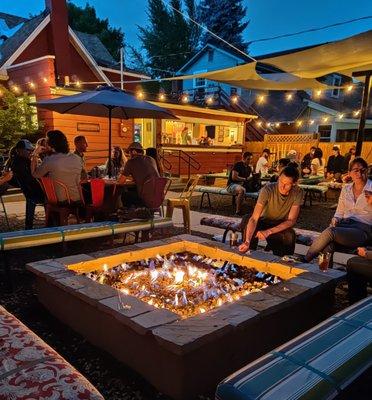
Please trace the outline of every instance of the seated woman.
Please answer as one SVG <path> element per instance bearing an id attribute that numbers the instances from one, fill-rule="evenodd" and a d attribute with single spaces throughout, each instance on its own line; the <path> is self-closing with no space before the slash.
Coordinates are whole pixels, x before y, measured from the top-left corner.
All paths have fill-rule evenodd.
<path id="1" fill-rule="evenodd" d="M 372 250 L 369 250 L 364 247 L 358 247 L 358 256 L 354 257 L 348 260 L 347 265 L 347 275 L 349 296 L 349 300 L 351 304 L 358 301 L 367 296 L 367 284 L 372 281 Z M 364 192 L 367 203 L 369 206 L 372 214 L 372 191 L 365 190 Z"/>
<path id="2" fill-rule="evenodd" d="M 119 146 L 115 146 L 112 148 L 111 159 L 111 174 L 116 177 L 123 169 L 127 161 L 127 159 L 122 148 Z M 105 167 L 106 175 L 108 172 L 109 160 L 107 160 Z"/>
<path id="3" fill-rule="evenodd" d="M 349 174 L 353 182 L 345 185 L 342 189 L 339 200 L 337 209 L 329 227 L 322 232 L 310 247 L 304 259 L 308 262 L 315 258 L 320 252 L 329 252 L 333 253 L 336 244 L 352 249 L 363 246 L 372 240 L 372 215 L 371 208 L 367 203 L 364 191 L 372 191 L 372 181 L 367 179 L 367 171 L 368 165 L 366 161 L 359 156 L 350 163 Z"/>
<path id="4" fill-rule="evenodd" d="M 325 175 L 325 160 L 323 157 L 323 153 L 321 149 L 320 148 L 316 148 L 313 155 L 313 159 L 311 161 L 311 175 L 315 176 L 324 177 Z"/>

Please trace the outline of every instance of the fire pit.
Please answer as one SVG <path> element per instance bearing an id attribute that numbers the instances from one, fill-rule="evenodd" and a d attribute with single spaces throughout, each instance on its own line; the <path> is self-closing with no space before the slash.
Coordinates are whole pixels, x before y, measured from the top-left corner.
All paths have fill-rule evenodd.
<path id="1" fill-rule="evenodd" d="M 96 345 L 102 348 L 140 373 L 160 391 L 178 399 L 192 399 L 201 394 L 212 393 L 220 380 L 235 370 L 323 319 L 330 313 L 336 280 L 345 275 L 338 271 L 319 272 L 316 266 L 308 265 L 293 266 L 282 262 L 274 256 L 256 252 L 249 256 L 238 254 L 224 245 L 188 235 L 83 255 L 29 264 L 28 268 L 35 273 L 39 300 L 55 315 Z"/>

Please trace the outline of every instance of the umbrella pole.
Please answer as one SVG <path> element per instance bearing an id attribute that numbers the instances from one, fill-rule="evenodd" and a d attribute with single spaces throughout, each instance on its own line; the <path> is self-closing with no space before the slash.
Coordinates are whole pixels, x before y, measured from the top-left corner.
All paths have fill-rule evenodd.
<path id="1" fill-rule="evenodd" d="M 112 109 L 113 108 L 109 107 L 109 140 L 108 145 L 109 143 L 108 158 L 108 175 L 110 179 L 112 175 L 112 169 L 111 156 L 112 138 L 112 116 Z"/>

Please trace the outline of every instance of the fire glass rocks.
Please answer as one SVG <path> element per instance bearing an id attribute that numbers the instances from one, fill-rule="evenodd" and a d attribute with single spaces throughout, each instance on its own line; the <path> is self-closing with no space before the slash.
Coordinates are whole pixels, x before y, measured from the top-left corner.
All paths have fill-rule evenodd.
<path id="1" fill-rule="evenodd" d="M 35 274 L 38 298 L 49 311 L 93 343 L 106 351 L 141 374 L 160 391 L 178 400 L 191 400 L 205 394 L 212 395 L 217 383 L 234 371 L 327 317 L 331 310 L 336 281 L 344 276 L 343 272 L 330 270 L 325 273 L 310 265 L 287 265 L 268 254 L 256 253 L 252 256 L 242 255 L 224 245 L 191 236 L 184 236 L 146 244 L 107 250 L 88 256 L 66 260 L 48 260 L 30 264 L 26 267 Z M 152 258 L 161 255 L 181 253 L 187 251 L 214 260 L 224 260 L 245 268 L 253 268 L 263 274 L 261 280 L 271 276 L 279 276 L 282 282 L 257 292 L 247 294 L 212 310 L 183 319 L 178 315 L 166 309 L 159 309 L 136 297 L 118 291 L 112 287 L 95 282 L 81 274 L 103 269 L 104 264 L 107 271 L 118 265 Z"/>

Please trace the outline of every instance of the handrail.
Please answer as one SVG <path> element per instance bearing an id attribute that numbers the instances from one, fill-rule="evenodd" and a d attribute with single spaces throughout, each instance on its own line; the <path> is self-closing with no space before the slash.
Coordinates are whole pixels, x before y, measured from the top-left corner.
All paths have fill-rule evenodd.
<path id="1" fill-rule="evenodd" d="M 178 174 L 180 177 L 181 173 L 181 161 L 185 162 L 187 164 L 188 172 L 188 178 L 190 178 L 191 174 L 191 168 L 192 168 L 198 171 L 201 167 L 201 164 L 194 158 L 187 153 L 180 149 L 172 149 L 171 151 L 167 151 L 168 154 L 169 152 L 169 156 L 173 156 L 177 158 L 178 158 Z M 165 158 L 166 154 L 166 151 L 162 149 L 159 153 L 161 156 L 162 160 L 163 160 L 167 161 L 170 166 L 174 166 Z M 165 167 L 169 170 L 172 168 L 170 168 Z"/>

